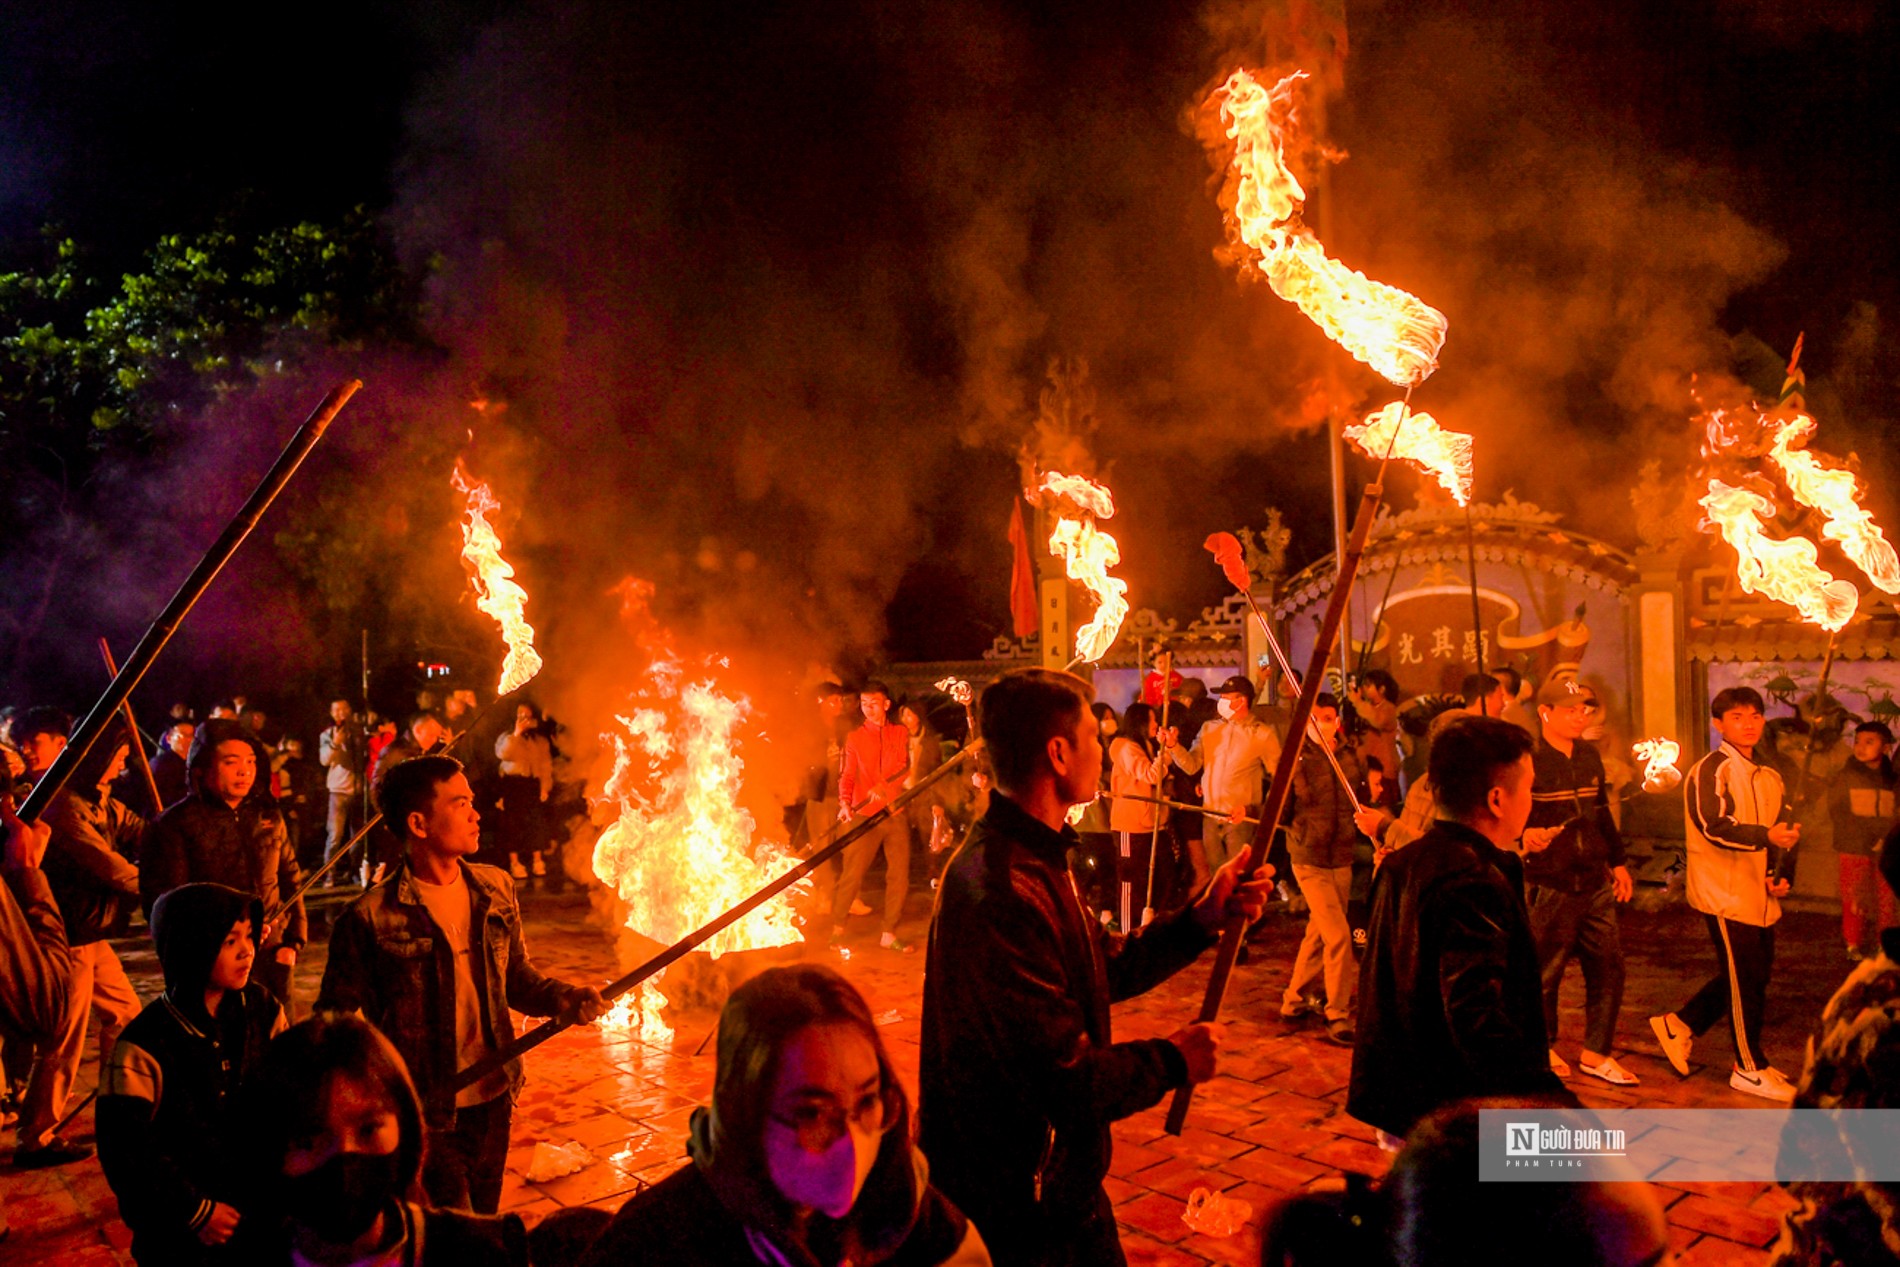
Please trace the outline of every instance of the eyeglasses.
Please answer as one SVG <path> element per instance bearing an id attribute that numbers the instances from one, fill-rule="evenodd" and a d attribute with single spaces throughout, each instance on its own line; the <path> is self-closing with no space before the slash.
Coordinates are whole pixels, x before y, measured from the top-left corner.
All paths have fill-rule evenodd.
<path id="1" fill-rule="evenodd" d="M 869 1134 L 880 1134 L 890 1125 L 891 1108 L 883 1089 L 863 1095 L 848 1111 L 835 1103 L 816 1100 L 802 1101 L 787 1114 L 771 1113 L 767 1115 L 770 1121 L 795 1133 L 802 1147 L 810 1151 L 822 1151 L 842 1135 L 848 1127 Z"/>

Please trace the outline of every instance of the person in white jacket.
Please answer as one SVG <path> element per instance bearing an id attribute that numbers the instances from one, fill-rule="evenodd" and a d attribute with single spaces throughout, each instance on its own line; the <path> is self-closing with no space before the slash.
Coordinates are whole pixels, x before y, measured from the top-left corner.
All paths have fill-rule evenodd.
<path id="1" fill-rule="evenodd" d="M 1190 750 L 1178 747 L 1178 730 L 1170 728 L 1162 738 L 1174 764 L 1188 774 L 1201 773 L 1204 808 L 1227 816 L 1228 822 L 1209 816 L 1203 827 L 1204 864 L 1196 866 L 1197 883 L 1245 848 L 1251 839 L 1252 827 L 1236 820 L 1255 813 L 1263 802 L 1266 786 L 1281 756 L 1281 738 L 1272 728 L 1251 712 L 1257 689 L 1246 675 L 1236 675 L 1223 682 L 1216 692 L 1221 719 L 1204 725 Z"/>
<path id="2" fill-rule="evenodd" d="M 1774 949 L 1774 926 L 1781 914 L 1779 898 L 1789 893 L 1790 881 L 1777 876 L 1775 865 L 1800 836 L 1778 772 L 1754 759 L 1765 724 L 1763 698 L 1750 687 L 1732 687 L 1719 692 L 1710 706 L 1722 743 L 1692 766 L 1682 784 L 1686 810 L 1687 896 L 1691 906 L 1704 914 L 1718 961 L 1718 971 L 1685 1005 L 1649 1020 L 1664 1053 L 1680 1076 L 1690 1075 L 1688 1059 L 1693 1040 L 1727 1015 L 1732 1029 L 1735 1057 L 1730 1083 L 1738 1091 L 1782 1102 L 1793 1100 L 1794 1086 L 1769 1062 L 1761 1047 L 1761 1026 Z"/>

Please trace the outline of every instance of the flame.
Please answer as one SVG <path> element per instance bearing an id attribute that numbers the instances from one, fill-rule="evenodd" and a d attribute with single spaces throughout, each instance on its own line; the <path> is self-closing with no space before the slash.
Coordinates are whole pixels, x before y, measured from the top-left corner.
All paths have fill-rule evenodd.
<path id="1" fill-rule="evenodd" d="M 522 686 L 537 674 L 544 663 L 533 646 L 534 630 L 524 617 L 527 592 L 513 580 L 514 569 L 502 556 L 499 538 L 487 516 L 501 507 L 487 482 L 473 481 L 458 457 L 452 477 L 453 488 L 465 494 L 467 518 L 462 525 L 464 562 L 471 570 L 471 580 L 477 595 L 477 607 L 499 623 L 507 649 L 497 693 L 504 696 Z"/>
<path id="2" fill-rule="evenodd" d="M 725 696 L 711 680 L 688 680 L 687 668 L 670 649 L 657 649 L 646 679 L 618 720 L 622 732 L 608 736 L 616 756 L 603 795 L 618 805 L 618 817 L 596 841 L 592 870 L 627 905 L 626 926 L 657 941 L 672 943 L 732 907 L 797 863 L 797 859 L 770 843 L 753 844 L 755 821 L 739 802 L 744 769 L 735 733 L 750 710 L 746 698 Z M 802 938 L 790 904 L 783 898 L 758 908 L 699 947 L 715 957 L 736 950 L 788 945 Z"/>
<path id="3" fill-rule="evenodd" d="M 1403 402 L 1396 401 L 1368 416 L 1363 423 L 1346 425 L 1343 435 L 1371 458 L 1382 459 L 1389 450 L 1392 455 L 1411 462 L 1433 476 L 1461 507 L 1469 504 L 1473 480 L 1472 456 L 1473 442 L 1471 435 L 1445 430 L 1426 412 L 1408 412 Z"/>
<path id="4" fill-rule="evenodd" d="M 1046 472 L 1037 491 L 1039 495 L 1052 495 L 1075 508 L 1075 514 L 1060 510 L 1049 541 L 1050 552 L 1063 559 L 1068 578 L 1085 586 L 1099 603 L 1092 619 L 1075 632 L 1076 659 L 1092 663 L 1101 659 L 1114 642 L 1129 611 L 1126 581 L 1108 574 L 1108 569 L 1120 562 L 1119 547 L 1114 537 L 1096 527 L 1096 520 L 1110 518 L 1114 513 L 1113 497 L 1105 486 L 1080 476 Z"/>
<path id="5" fill-rule="evenodd" d="M 1233 189 L 1228 231 L 1254 253 L 1254 263 L 1278 296 L 1296 305 L 1333 341 L 1397 386 L 1415 385 L 1433 372 L 1448 329 L 1445 316 L 1408 293 L 1375 281 L 1329 257 L 1310 229 L 1300 222 L 1306 195 L 1284 160 L 1284 150 L 1294 111 L 1293 88 L 1307 74 L 1295 71 L 1267 90 L 1245 70 L 1238 70 L 1214 93 L 1229 138 L 1236 142 L 1228 188 Z"/>
<path id="6" fill-rule="evenodd" d="M 1868 511 L 1860 505 L 1858 483 L 1852 471 L 1824 466 L 1805 446 L 1817 428 L 1813 417 L 1798 413 L 1774 430 L 1768 454 L 1799 502 L 1826 515 L 1827 522 L 1822 535 L 1835 542 L 1878 588 L 1890 594 L 1900 594 L 1900 558 Z"/>
<path id="7" fill-rule="evenodd" d="M 1704 527 L 1712 523 L 1739 555 L 1738 579 L 1745 592 L 1760 593 L 1796 608 L 1803 618 L 1833 633 L 1844 627 L 1857 611 L 1859 594 L 1852 582 L 1836 578 L 1818 563 L 1818 547 L 1806 539 L 1777 540 L 1766 535 L 1761 526 L 1776 513 L 1772 501 L 1758 493 L 1729 485 L 1718 478 L 1710 477 L 1708 494 L 1699 501 L 1707 517 Z"/>
<path id="8" fill-rule="evenodd" d="M 1633 745 L 1633 753 L 1637 759 L 1646 763 L 1642 774 L 1642 785 L 1645 791 L 1656 792 L 1666 791 L 1679 784 L 1682 776 L 1676 764 L 1680 754 L 1679 743 L 1665 738 L 1642 740 Z"/>

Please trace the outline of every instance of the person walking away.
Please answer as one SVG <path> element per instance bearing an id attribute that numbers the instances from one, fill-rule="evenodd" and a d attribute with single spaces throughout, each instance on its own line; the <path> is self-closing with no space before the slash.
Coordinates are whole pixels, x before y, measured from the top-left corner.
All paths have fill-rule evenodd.
<path id="1" fill-rule="evenodd" d="M 1180 732 L 1172 726 L 1161 738 L 1174 765 L 1187 774 L 1201 774 L 1203 807 L 1225 818 L 1205 816 L 1202 827 L 1202 859 L 1195 860 L 1196 885 L 1204 883 L 1208 873 L 1244 850 L 1252 835 L 1252 826 L 1236 821 L 1243 816 L 1256 816 L 1264 800 L 1265 789 L 1280 758 L 1281 742 L 1277 733 L 1251 711 L 1257 691 L 1250 678 L 1239 674 L 1225 680 L 1217 690 L 1219 719 L 1203 725 L 1190 748 L 1179 747 Z"/>
<path id="2" fill-rule="evenodd" d="M 327 805 L 325 863 L 331 863 L 362 822 L 362 781 L 368 769 L 366 739 L 348 700 L 336 699 L 330 705 L 331 726 L 324 729 L 319 738 L 319 763 L 326 771 Z M 327 873 L 325 885 L 331 887 L 345 882 L 340 863 Z"/>
<path id="3" fill-rule="evenodd" d="M 1326 751 L 1331 751 L 1348 779 L 1363 784 L 1359 758 L 1353 748 L 1340 742 L 1341 718 L 1336 696 L 1322 692 L 1315 700 L 1309 737 L 1294 768 L 1293 809 L 1288 829 L 1288 847 L 1292 873 L 1307 904 L 1307 923 L 1281 1003 L 1280 1016 L 1289 1020 L 1317 1014 L 1324 1018 L 1328 1040 L 1347 1047 L 1353 1044 L 1352 1004 L 1356 967 L 1347 909 L 1351 900 L 1354 849 L 1359 837 L 1352 796 L 1343 788 Z"/>
<path id="4" fill-rule="evenodd" d="M 1195 960 L 1228 920 L 1258 918 L 1272 879 L 1269 867 L 1243 878 L 1244 855 L 1223 867 L 1192 903 L 1128 934 L 1110 934 L 1083 909 L 1066 860 L 1075 835 L 1064 823 L 1067 810 L 1096 793 L 1102 756 L 1088 683 L 1067 673 L 1032 668 L 1007 673 L 983 690 L 979 718 L 995 781 L 988 811 L 966 838 L 943 877 L 933 915 L 924 987 L 920 1068 L 921 1143 L 938 1186 L 981 1229 L 997 1264 L 1116 1266 L 1124 1261 L 1104 1180 L 1111 1164 L 1111 1123 L 1153 1105 L 1170 1090 L 1214 1076 L 1220 1027 L 1194 1023 L 1163 1039 L 1113 1042 L 1109 1003 L 1141 995 Z"/>
<path id="5" fill-rule="evenodd" d="M 1843 933 L 1849 959 L 1859 960 L 1877 954 L 1882 931 L 1896 924 L 1894 892 L 1879 881 L 1875 864 L 1876 849 L 1896 820 L 1895 774 L 1889 754 L 1893 734 L 1885 724 L 1871 720 L 1856 727 L 1849 758 L 1829 789 L 1827 801 L 1838 861 Z"/>
<path id="6" fill-rule="evenodd" d="M 1679 1075 L 1689 1077 L 1692 1042 L 1726 1016 L 1730 1022 L 1735 1060 L 1729 1085 L 1744 1093 L 1785 1103 L 1793 1098 L 1794 1088 L 1761 1048 L 1761 1028 L 1774 952 L 1774 927 L 1781 915 L 1779 898 L 1789 893 L 1792 883 L 1776 874 L 1784 852 L 1797 846 L 1800 835 L 1779 774 L 1754 760 L 1765 724 L 1763 698 L 1750 687 L 1730 687 L 1718 693 L 1710 706 L 1721 744 L 1695 763 L 1683 781 L 1686 816 L 1687 897 L 1691 906 L 1703 914 L 1717 958 L 1717 972 L 1690 1000 L 1674 1011 L 1649 1018 L 1663 1052 Z"/>
<path id="7" fill-rule="evenodd" d="M 243 1158 L 255 1181 L 262 1226 L 247 1246 L 250 1262 L 266 1267 L 528 1267 L 528 1236 L 519 1215 L 488 1216 L 425 1206 L 415 1199 L 425 1148 L 424 1110 L 407 1068 L 389 1040 L 358 1015 L 323 1012 L 286 1031 L 270 1044 L 249 1090 Z"/>
<path id="8" fill-rule="evenodd" d="M 518 880 L 547 874 L 543 855 L 548 835 L 545 807 L 553 787 L 553 759 L 551 742 L 541 730 L 541 714 L 534 704 L 525 701 L 517 706 L 514 727 L 497 737 L 495 748 L 499 769 L 503 848 L 507 851 L 510 874 Z M 522 865 L 523 854 L 532 860 L 527 868 Z"/>
<path id="9" fill-rule="evenodd" d="M 931 1182 L 925 1159 L 912 1140 L 908 1099 L 863 997 L 841 975 L 820 964 L 771 968 L 733 991 L 721 1013 L 712 1104 L 691 1114 L 686 1150 L 693 1162 L 627 1200 L 581 1262 L 586 1267 L 636 1263 L 660 1267 L 718 1267 L 740 1263 L 801 1264 L 823 1267 L 872 1262 L 979 1267 L 991 1262 L 981 1234 Z"/>
<path id="10" fill-rule="evenodd" d="M 43 822 L 29 826 L 17 817 L 12 796 L 0 793 L 0 1037 L 8 1046 L 58 1043 L 67 1017 L 72 958 L 62 919 L 40 865 L 51 837 L 51 828 Z M 0 1245 L 10 1232 L 5 1208 L 4 1187 L 0 1185 Z"/>
<path id="11" fill-rule="evenodd" d="M 302 875 L 285 818 L 261 782 L 263 747 L 241 723 L 215 718 L 199 729 L 189 766 L 198 790 L 169 809 L 153 824 L 140 876 L 141 902 L 150 921 L 161 895 L 189 883 L 214 883 L 254 895 L 270 913 L 302 884 Z M 307 940 L 307 917 L 301 897 L 266 926 L 254 925 L 259 964 L 251 974 L 289 1012 L 295 962 Z"/>
<path id="12" fill-rule="evenodd" d="M 336 920 L 318 1002 L 319 1010 L 359 1011 L 389 1037 L 415 1079 L 426 1110 L 430 1137 L 423 1184 L 433 1204 L 492 1213 L 498 1208 L 514 1101 L 523 1080 L 519 1059 L 458 1092 L 450 1085 L 457 1074 L 514 1038 L 511 1012 L 592 1021 L 604 1010 L 598 990 L 561 983 L 540 973 L 528 955 L 511 876 L 501 869 L 465 861 L 479 849 L 479 815 L 461 763 L 445 756 L 419 756 L 388 769 L 377 789 L 378 804 L 407 847 L 391 875 L 355 900 Z"/>
<path id="13" fill-rule="evenodd" d="M 1157 747 L 1158 720 L 1153 709 L 1145 703 L 1134 703 L 1123 714 L 1119 731 L 1110 739 L 1107 763 L 1110 782 L 1110 825 L 1118 843 L 1117 930 L 1127 932 L 1137 927 L 1138 912 L 1146 905 L 1150 850 L 1155 846 L 1157 827 L 1165 831 L 1169 809 L 1151 802 L 1161 796 L 1169 759 Z"/>
<path id="14" fill-rule="evenodd" d="M 1574 1107 L 1576 1100 L 1550 1070 L 1536 950 L 1523 897 L 1522 865 L 1516 847 L 1532 852 L 1548 843 L 1548 833 L 1525 833 L 1532 803 L 1532 742 L 1525 730 L 1496 718 L 1462 717 L 1441 729 L 1430 754 L 1428 772 L 1444 815 L 1425 835 L 1387 857 L 1373 877 L 1367 944 L 1358 983 L 1359 1010 L 1346 1106 L 1350 1115 L 1394 1137 L 1404 1137 L 1420 1118 L 1449 1103 L 1472 1096 L 1547 1097 Z"/>
<path id="15" fill-rule="evenodd" d="M 1546 1026 L 1552 1045 L 1548 1058 L 1554 1074 L 1568 1078 L 1571 1069 L 1556 1048 L 1559 1030 L 1558 1001 L 1564 974 L 1573 956 L 1581 961 L 1586 990 L 1585 1035 L 1578 1065 L 1584 1074 L 1616 1086 L 1635 1086 L 1639 1080 L 1616 1060 L 1611 1050 L 1626 976 L 1616 907 L 1633 896 L 1633 881 L 1625 863 L 1624 844 L 1614 817 L 1609 779 L 1597 747 L 1581 736 L 1592 723 L 1592 693 L 1572 679 L 1548 679 L 1536 695 L 1541 737 L 1535 742 L 1531 829 L 1557 829 L 1548 847 L 1524 858 L 1528 908 L 1542 975 Z"/>
<path id="16" fill-rule="evenodd" d="M 892 702 L 888 686 L 873 679 L 860 690 L 860 707 L 866 722 L 850 734 L 845 743 L 839 786 L 840 797 L 839 822 L 873 814 L 903 792 L 910 769 L 909 738 L 902 726 L 889 717 Z M 896 814 L 844 850 L 842 874 L 832 901 L 833 942 L 843 938 L 845 921 L 870 866 L 881 849 L 886 868 L 880 947 L 908 955 L 915 948 L 895 935 L 908 891 L 910 824 Z"/>
<path id="17" fill-rule="evenodd" d="M 262 923 L 264 906 L 253 894 L 215 883 L 190 883 L 164 892 L 152 910 L 152 929 L 165 979 L 165 993 L 126 1027 L 105 1070 L 97 1113 L 100 1162 L 132 1234 L 132 1255 L 140 1267 L 248 1262 L 237 1238 L 248 1180 L 236 1143 L 240 1090 L 262 1059 L 267 1041 L 286 1027 L 285 1012 L 271 992 L 250 979 L 256 949 L 252 934 Z"/>
<path id="18" fill-rule="evenodd" d="M 65 1164 L 92 1156 L 92 1147 L 54 1136 L 55 1127 L 65 1114 L 83 1057 L 91 1013 L 98 1012 L 101 1069 L 124 1027 L 139 1013 L 140 1001 L 108 939 L 129 934 L 131 914 L 138 908 L 139 874 L 135 865 L 147 827 L 142 819 L 111 796 L 108 790 L 123 768 L 130 745 L 115 722 L 75 772 L 69 785 L 49 803 L 42 820 L 52 831 L 42 866 L 63 921 L 71 955 L 67 1011 L 58 1040 L 41 1046 L 21 1099 L 14 1167 L 32 1169 Z M 65 748 L 70 720 L 56 709 L 30 709 L 15 724 L 31 777 L 37 782 Z"/>

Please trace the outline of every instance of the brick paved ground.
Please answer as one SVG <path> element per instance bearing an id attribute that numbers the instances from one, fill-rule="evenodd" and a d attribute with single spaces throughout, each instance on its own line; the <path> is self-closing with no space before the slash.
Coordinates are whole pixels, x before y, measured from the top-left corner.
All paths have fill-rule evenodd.
<path id="1" fill-rule="evenodd" d="M 1272 923 L 1229 995 L 1228 1055 L 1223 1075 L 1200 1091 L 1187 1129 L 1179 1139 L 1164 1134 L 1160 1107 L 1119 1124 L 1111 1190 L 1134 1264 L 1250 1263 L 1258 1260 L 1253 1229 L 1223 1240 L 1192 1233 L 1180 1217 L 1195 1187 L 1219 1189 L 1252 1203 L 1257 1218 L 1276 1196 L 1327 1180 L 1344 1168 L 1380 1172 L 1386 1163 L 1369 1130 L 1342 1112 L 1349 1054 L 1275 1014 L 1300 925 L 1285 917 Z M 593 1028 L 567 1032 L 529 1057 L 529 1082 L 516 1117 L 504 1205 L 532 1219 L 564 1205 L 611 1205 L 680 1164 L 685 1118 L 711 1087 L 710 1013 L 679 1018 L 677 1036 L 669 1045 Z M 1573 1084 L 1587 1103 L 1604 1106 L 1763 1106 L 1729 1090 L 1726 1030 L 1703 1039 L 1694 1076 L 1679 1080 L 1655 1050 L 1645 1017 L 1684 999 L 1712 964 L 1700 921 L 1681 907 L 1625 918 L 1630 974 L 1618 1037 L 1623 1060 L 1644 1084 L 1627 1093 L 1582 1079 Z M 72 1267 L 129 1263 L 128 1238 L 96 1162 L 28 1174 L 0 1169 L 13 1236 L 0 1249 L 0 1264 L 53 1262 Z M 1762 1263 L 1787 1200 L 1768 1185 L 1674 1185 L 1657 1175 L 1676 1242 L 1688 1264 Z M 1765 1041 L 1776 1064 L 1797 1074 L 1807 1027 L 1846 971 L 1833 918 L 1796 914 L 1783 920 Z M 881 952 L 867 935 L 841 966 L 865 990 L 904 1078 L 915 1082 L 922 959 Z M 530 945 L 546 969 L 572 980 L 603 981 L 615 973 L 609 941 L 588 925 L 578 897 L 528 897 Z M 1116 1011 L 1117 1037 L 1162 1036 L 1196 1011 L 1206 972 L 1198 968 Z M 523 1178 L 538 1145 L 582 1145 L 592 1160 L 576 1173 L 536 1185 Z M 1574 969 L 1564 1001 L 1562 1050 L 1574 1061 L 1581 1024 L 1581 984 Z M 157 989 L 154 961 L 136 942 L 124 954 L 143 993 Z M 313 946 L 298 972 L 298 992 L 306 1010 L 321 969 L 322 946 Z M 921 935 L 927 897 L 913 894 L 913 915 Z M 91 1110 L 72 1129 L 79 1138 L 91 1138 Z"/>

